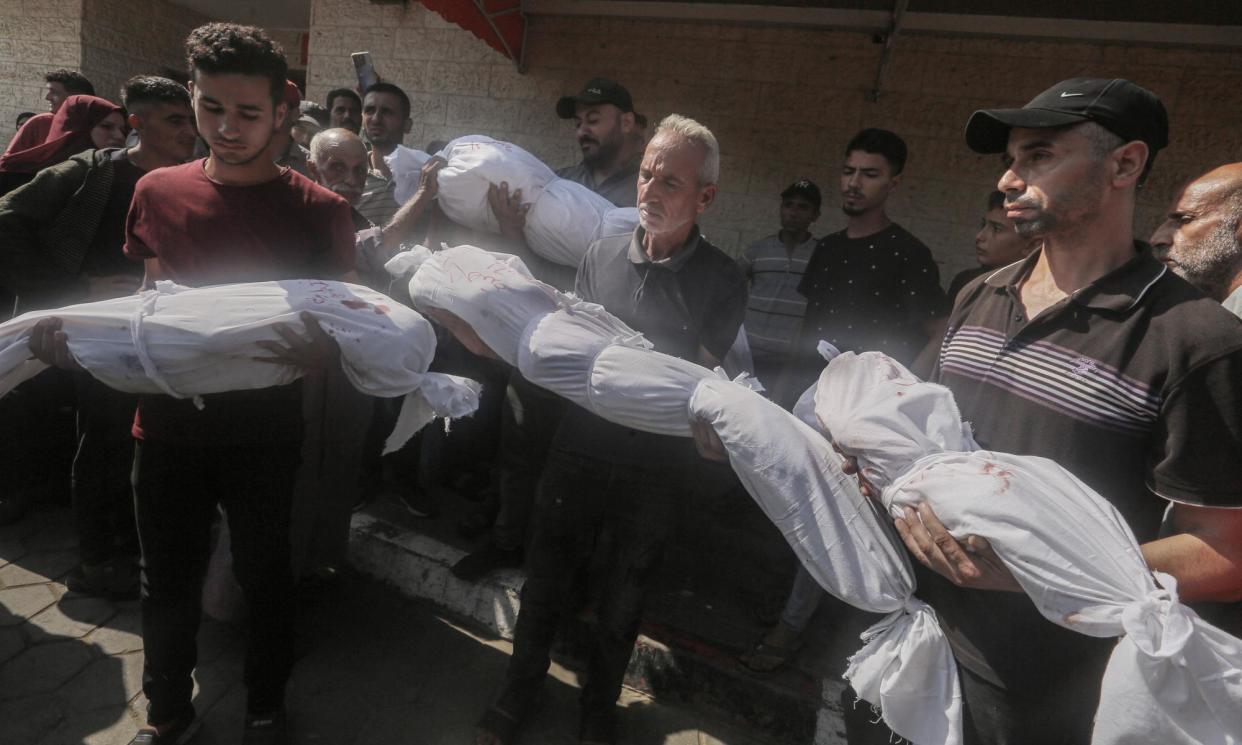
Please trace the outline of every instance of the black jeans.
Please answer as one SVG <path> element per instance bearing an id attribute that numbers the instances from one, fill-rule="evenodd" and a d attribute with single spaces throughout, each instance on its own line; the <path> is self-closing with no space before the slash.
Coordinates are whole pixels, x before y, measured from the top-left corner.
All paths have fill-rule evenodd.
<path id="1" fill-rule="evenodd" d="M 23 494 L 39 499 L 68 499 L 71 493 L 71 470 L 77 443 L 74 419 L 76 400 L 75 373 L 53 368 L 25 381 L 0 399 L 0 496 Z"/>
<path id="2" fill-rule="evenodd" d="M 554 435 L 567 406 L 566 400 L 528 381 L 515 368 L 510 375 L 502 411 L 501 428 L 499 494 L 499 508 L 492 532 L 493 544 L 504 549 L 517 549 L 525 546 L 537 489 Z"/>
<path id="3" fill-rule="evenodd" d="M 665 543 L 676 523 L 679 501 L 684 494 L 684 468 L 622 465 L 554 449 L 549 454 L 538 492 L 532 540 L 527 553 L 527 579 L 522 591 L 513 652 L 498 706 L 510 714 L 521 716 L 528 710 L 546 677 L 553 639 L 575 596 L 573 584 L 589 565 L 602 530 L 611 532 L 607 553 L 603 558 L 602 585 L 597 609 L 598 629 L 592 645 L 581 701 L 584 713 L 609 712 L 616 703 L 638 631 L 646 593 L 661 562 Z"/>
<path id="4" fill-rule="evenodd" d="M 119 555 L 138 556 L 138 549 L 131 478 L 133 464 L 134 440 L 131 433 L 137 402 L 137 395 L 112 390 L 85 372 L 76 375 L 78 408 L 77 413 L 78 446 L 72 469 L 74 519 L 78 534 L 80 559 L 85 564 L 98 564 Z"/>
<path id="5" fill-rule="evenodd" d="M 145 659 L 143 687 L 149 701 L 148 721 L 162 725 L 191 714 L 192 673 L 197 661 L 196 639 L 201 613 L 201 594 L 209 547 L 209 531 L 219 503 L 226 510 L 231 538 L 234 572 L 247 600 L 249 637 L 244 670 L 248 711 L 264 714 L 281 706 L 293 659 L 294 601 L 290 559 L 290 516 L 293 485 L 300 458 L 300 442 L 241 446 L 203 446 L 147 441 L 138 443 L 133 464 L 136 515 L 143 556 L 142 612 Z"/>

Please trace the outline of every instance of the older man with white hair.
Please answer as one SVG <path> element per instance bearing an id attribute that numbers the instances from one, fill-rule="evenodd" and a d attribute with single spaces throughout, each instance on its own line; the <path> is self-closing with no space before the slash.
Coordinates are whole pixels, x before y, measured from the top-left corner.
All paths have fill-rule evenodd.
<path id="1" fill-rule="evenodd" d="M 568 604 L 574 581 L 587 567 L 602 532 L 610 533 L 597 612 L 598 622 L 581 699 L 580 743 L 615 743 L 615 705 L 637 633 L 645 596 L 662 558 L 663 547 L 677 519 L 679 501 L 687 490 L 687 467 L 696 456 L 690 439 L 647 434 L 606 421 L 582 408 L 572 405 L 559 426 L 540 484 L 513 651 L 501 695 L 480 721 L 476 743 L 496 745 L 513 742 L 543 683 L 548 668 L 551 643 Z M 745 312 L 748 283 L 735 262 L 701 236 L 697 219 L 715 200 L 719 170 L 718 142 L 706 127 L 686 117 L 671 114 L 661 122 L 643 157 L 637 179 L 640 226 L 631 234 L 600 239 L 589 248 L 577 273 L 576 293 L 585 300 L 598 303 L 653 342 L 656 350 L 710 366 L 720 363 L 734 340 Z"/>
<path id="2" fill-rule="evenodd" d="M 376 226 L 355 208 L 362 198 L 369 171 L 369 154 L 361 138 L 351 131 L 343 128 L 332 128 L 320 132 L 312 139 L 307 164 L 309 175 L 317 183 L 344 198 L 353 208 L 354 227 L 358 231 L 357 250 L 357 269 L 364 280 L 377 289 L 387 289 L 389 282 L 382 265 L 405 243 L 422 238 L 416 233 L 420 220 L 435 197 L 437 190 L 436 174 L 445 162 L 442 158 L 431 158 L 423 168 L 419 185 L 413 198 L 399 209 L 387 224 Z"/>

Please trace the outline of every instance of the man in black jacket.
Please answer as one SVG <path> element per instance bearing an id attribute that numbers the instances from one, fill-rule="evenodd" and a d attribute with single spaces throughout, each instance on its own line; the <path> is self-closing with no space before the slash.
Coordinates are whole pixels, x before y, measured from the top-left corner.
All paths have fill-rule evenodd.
<path id="1" fill-rule="evenodd" d="M 193 113 L 186 87 L 166 78 L 142 76 L 128 80 L 121 94 L 132 126 L 140 135 L 140 143 L 132 148 L 88 150 L 39 173 L 32 182 L 0 198 L 0 283 L 17 291 L 19 310 L 25 311 L 122 296 L 136 291 L 143 277 L 143 265 L 123 256 L 126 217 L 137 181 L 150 170 L 183 162 L 192 154 L 195 138 Z M 133 447 L 129 429 L 135 406 L 134 397 L 112 391 L 86 374 L 51 371 L 26 383 L 4 400 L 0 424 L 12 445 L 3 449 L 11 491 L 0 495 L 0 523 L 17 519 L 46 481 L 60 478 L 67 458 L 46 444 L 55 439 L 49 408 L 77 402 L 77 448 L 72 469 L 74 506 L 82 565 L 68 578 L 69 589 L 94 595 L 133 596 L 137 589 L 137 548 L 129 483 Z"/>

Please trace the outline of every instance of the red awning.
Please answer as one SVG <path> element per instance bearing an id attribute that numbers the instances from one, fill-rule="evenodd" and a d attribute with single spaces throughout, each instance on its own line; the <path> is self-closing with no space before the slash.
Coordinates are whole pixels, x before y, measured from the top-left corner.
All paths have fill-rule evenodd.
<path id="1" fill-rule="evenodd" d="M 521 9 L 521 0 L 420 0 L 427 8 L 434 11 L 447 20 L 471 32 L 490 46 L 514 61 L 520 71 L 524 71 L 524 52 L 526 21 Z"/>

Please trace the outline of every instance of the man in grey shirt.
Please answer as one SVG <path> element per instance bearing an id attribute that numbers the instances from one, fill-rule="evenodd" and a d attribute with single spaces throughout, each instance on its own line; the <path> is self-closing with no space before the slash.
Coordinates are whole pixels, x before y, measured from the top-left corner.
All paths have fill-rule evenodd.
<path id="1" fill-rule="evenodd" d="M 581 698 L 580 742 L 615 744 L 615 705 L 636 636 L 645 598 L 676 517 L 694 455 L 689 440 L 650 434 L 611 423 L 578 406 L 570 405 L 557 431 L 540 485 L 513 652 L 499 699 L 480 721 L 475 745 L 502 745 L 513 742 L 546 677 L 552 640 L 567 609 L 573 579 L 589 565 L 602 533 L 611 536 L 602 559 L 600 599 L 595 611 L 599 620 Z M 699 123 L 673 114 L 662 122 L 643 159 L 638 178 L 640 227 L 632 234 L 599 239 L 586 252 L 575 285 L 581 298 L 600 304 L 652 341 L 658 351 L 713 366 L 725 356 L 736 335 L 746 308 L 746 281 L 736 263 L 701 236 L 697 217 L 714 201 L 720 161 L 715 137 Z"/>

